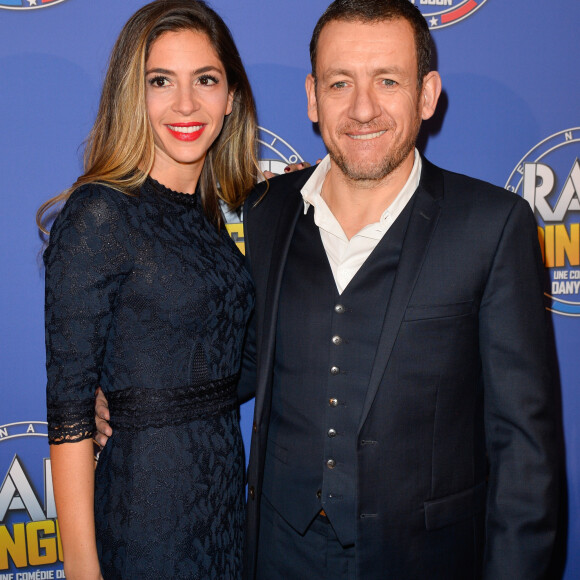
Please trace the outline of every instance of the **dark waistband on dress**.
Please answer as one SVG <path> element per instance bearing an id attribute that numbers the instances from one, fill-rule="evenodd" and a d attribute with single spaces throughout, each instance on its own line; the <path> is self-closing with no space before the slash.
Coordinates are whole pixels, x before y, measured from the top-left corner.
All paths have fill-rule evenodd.
<path id="1" fill-rule="evenodd" d="M 182 424 L 192 420 L 209 418 L 229 412 L 236 408 L 238 403 L 236 390 L 239 374 L 202 384 L 172 389 L 156 389 L 132 387 L 118 391 L 108 392 L 106 396 L 108 401 L 111 418 L 110 422 L 113 429 L 137 429 L 149 427 L 159 427 Z"/>

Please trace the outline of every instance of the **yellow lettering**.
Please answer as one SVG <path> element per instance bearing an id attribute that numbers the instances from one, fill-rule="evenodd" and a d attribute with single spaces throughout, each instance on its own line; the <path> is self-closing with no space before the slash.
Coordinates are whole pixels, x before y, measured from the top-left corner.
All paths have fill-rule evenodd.
<path id="1" fill-rule="evenodd" d="M 544 230 L 544 245 L 545 249 L 544 254 L 544 260 L 545 266 L 549 268 L 553 268 L 555 264 L 555 226 L 547 225 Z"/>
<path id="2" fill-rule="evenodd" d="M 226 228 L 229 234 L 242 254 L 245 254 L 244 230 L 242 223 L 229 223 L 231 224 L 226 224 Z"/>
<path id="3" fill-rule="evenodd" d="M 580 224 L 571 224 L 569 236 L 565 225 L 561 224 L 555 226 L 555 267 L 565 267 L 565 260 L 566 256 L 571 267 L 580 265 Z"/>
<path id="4" fill-rule="evenodd" d="M 17 568 L 22 568 L 27 566 L 26 542 L 25 537 L 25 527 L 24 523 L 17 523 L 13 525 L 13 538 L 10 534 L 6 526 L 0 526 L 0 570 L 7 570 L 9 566 L 8 557 L 9 555 Z"/>
<path id="5" fill-rule="evenodd" d="M 59 561 L 62 562 L 64 561 L 63 555 L 63 551 L 61 538 L 60 529 L 58 522 L 58 520 L 55 520 L 56 526 L 57 537 L 58 557 Z"/>
<path id="6" fill-rule="evenodd" d="M 46 520 L 38 522 L 30 522 L 26 527 L 29 563 L 32 566 L 40 566 L 55 563 L 57 559 L 56 537 L 45 537 L 45 534 L 55 534 L 55 526 L 53 520 Z"/>
<path id="7" fill-rule="evenodd" d="M 542 228 L 538 226 L 537 228 L 538 232 L 539 243 L 542 255 L 542 259 L 545 265 L 546 262 L 545 251 L 545 236 L 543 228 Z"/>

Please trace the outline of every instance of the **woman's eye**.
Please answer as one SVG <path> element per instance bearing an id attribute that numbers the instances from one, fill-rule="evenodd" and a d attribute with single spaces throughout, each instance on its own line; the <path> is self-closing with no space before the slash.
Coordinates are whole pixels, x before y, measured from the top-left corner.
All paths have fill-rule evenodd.
<path id="1" fill-rule="evenodd" d="M 167 86 L 168 82 L 169 82 L 167 78 L 160 76 L 156 76 L 158 77 L 154 77 L 149 80 L 149 84 L 154 87 L 163 87 Z"/>
<path id="2" fill-rule="evenodd" d="M 218 79 L 210 75 L 204 75 L 199 78 L 199 83 L 204 86 L 209 86 L 217 84 L 219 82 Z"/>

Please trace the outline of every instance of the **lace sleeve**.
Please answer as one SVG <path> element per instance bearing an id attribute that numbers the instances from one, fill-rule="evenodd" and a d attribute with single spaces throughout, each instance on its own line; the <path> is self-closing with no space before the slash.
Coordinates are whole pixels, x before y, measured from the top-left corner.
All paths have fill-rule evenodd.
<path id="1" fill-rule="evenodd" d="M 52 227 L 49 243 L 44 255 L 46 285 L 45 290 L 45 323 L 47 362 L 47 410 L 49 429 L 49 443 L 54 444 L 90 438 L 94 431 L 94 393 L 99 382 L 106 344 L 119 287 L 125 273 L 132 268 L 126 219 L 122 212 L 118 197 L 124 195 L 103 186 L 91 185 L 81 188 L 73 193 Z"/>

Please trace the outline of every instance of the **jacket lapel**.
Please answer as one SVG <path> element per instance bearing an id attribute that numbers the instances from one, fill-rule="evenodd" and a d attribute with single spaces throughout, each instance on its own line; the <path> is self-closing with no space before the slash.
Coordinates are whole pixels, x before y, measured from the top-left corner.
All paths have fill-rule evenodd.
<path id="1" fill-rule="evenodd" d="M 290 245 L 297 220 L 304 206 L 300 190 L 315 168 L 272 179 L 270 185 L 271 189 L 249 214 L 249 223 L 252 230 L 253 243 L 251 249 L 252 263 L 257 295 L 256 306 L 257 320 L 256 335 L 258 374 L 258 382 L 256 396 L 256 411 L 260 416 L 265 402 L 264 397 L 269 397 L 270 386 L 274 362 L 276 329 L 280 288 Z"/>
<path id="2" fill-rule="evenodd" d="M 373 402 L 390 357 L 409 300 L 418 277 L 440 214 L 440 200 L 443 195 L 443 183 L 441 171 L 424 159 L 421 180 L 415 195 L 413 208 L 402 249 L 399 263 L 373 365 L 359 427 L 359 432 L 366 419 Z"/>

